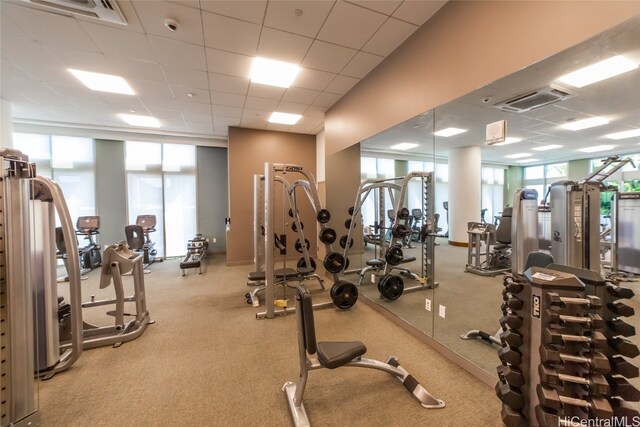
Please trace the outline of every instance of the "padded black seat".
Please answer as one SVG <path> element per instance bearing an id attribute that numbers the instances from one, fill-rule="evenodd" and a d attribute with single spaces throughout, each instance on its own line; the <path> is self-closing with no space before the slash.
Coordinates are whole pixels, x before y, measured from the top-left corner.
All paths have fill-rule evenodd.
<path id="1" fill-rule="evenodd" d="M 295 270 L 290 268 L 285 268 L 283 269 L 278 269 L 274 270 L 274 275 L 276 279 L 285 279 L 297 277 L 299 273 Z M 250 272 L 247 277 L 249 281 L 264 281 L 266 278 L 264 270 L 259 272 Z"/>
<path id="2" fill-rule="evenodd" d="M 197 268 L 200 267 L 201 262 L 199 260 L 195 261 L 188 260 L 190 261 L 184 261 L 180 263 L 180 268 L 183 269 Z"/>
<path id="3" fill-rule="evenodd" d="M 264 281 L 265 279 L 265 273 L 264 271 L 261 271 L 257 272 L 250 272 L 247 277 L 249 281 Z"/>
<path id="4" fill-rule="evenodd" d="M 315 269 L 311 267 L 301 267 L 297 268 L 297 273 L 304 276 L 313 274 L 315 271 Z"/>
<path id="5" fill-rule="evenodd" d="M 385 263 L 385 261 L 378 259 L 370 259 L 372 260 L 367 260 L 366 263 L 367 266 L 376 267 L 383 267 Z"/>
<path id="6" fill-rule="evenodd" d="M 317 350 L 318 360 L 322 366 L 330 369 L 334 369 L 344 365 L 357 357 L 364 355 L 367 350 L 365 345 L 361 341 L 341 342 L 330 341 L 328 342 L 317 342 Z"/>

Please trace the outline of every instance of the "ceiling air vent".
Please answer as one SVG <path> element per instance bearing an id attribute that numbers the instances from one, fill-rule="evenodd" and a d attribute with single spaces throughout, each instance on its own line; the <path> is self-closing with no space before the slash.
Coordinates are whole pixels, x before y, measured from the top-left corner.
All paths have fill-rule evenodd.
<path id="1" fill-rule="evenodd" d="M 519 113 L 525 112 L 548 105 L 564 100 L 573 96 L 573 94 L 562 88 L 555 86 L 550 86 L 548 87 L 532 91 L 522 94 L 505 101 L 495 104 L 494 106 L 504 111 Z"/>
<path id="2" fill-rule="evenodd" d="M 115 0 L 22 0 L 22 1 L 50 9 L 54 9 L 60 12 L 75 14 L 108 22 L 126 25 L 126 20 Z"/>

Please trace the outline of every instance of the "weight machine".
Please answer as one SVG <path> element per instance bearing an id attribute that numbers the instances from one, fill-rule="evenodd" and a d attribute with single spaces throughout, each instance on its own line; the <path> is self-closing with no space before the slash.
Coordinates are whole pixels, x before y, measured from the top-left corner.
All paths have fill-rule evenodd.
<path id="1" fill-rule="evenodd" d="M 101 255 L 99 245 L 94 240 L 94 236 L 99 235 L 100 221 L 100 216 L 82 216 L 77 219 L 76 226 L 76 236 L 83 236 L 88 241 L 85 247 L 79 247 L 79 254 L 81 261 L 82 274 L 93 270 L 101 266 Z"/>
<path id="2" fill-rule="evenodd" d="M 143 260 L 144 268 L 146 268 L 155 262 L 162 262 L 163 258 L 157 257 L 157 249 L 155 249 L 155 242 L 150 241 L 150 233 L 151 233 L 156 231 L 157 219 L 155 215 L 138 215 L 136 219 L 136 225 L 127 225 L 125 228 L 125 232 L 127 243 L 130 249 L 143 255 Z"/>

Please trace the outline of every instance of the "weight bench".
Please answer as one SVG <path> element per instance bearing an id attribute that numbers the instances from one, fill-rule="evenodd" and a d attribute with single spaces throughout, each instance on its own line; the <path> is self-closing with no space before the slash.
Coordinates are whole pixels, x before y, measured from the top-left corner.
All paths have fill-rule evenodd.
<path id="1" fill-rule="evenodd" d="M 366 266 L 358 273 L 360 277 L 358 285 L 361 285 L 364 278 L 367 272 L 371 271 L 375 272 L 383 270 L 385 267 L 386 261 L 382 259 L 372 259 L 366 261 Z M 396 266 L 392 266 L 390 270 L 398 270 L 402 274 L 410 278 L 419 281 L 420 277 L 407 268 Z M 400 264 L 410 263 L 416 261 L 416 257 L 407 257 L 403 258 Z"/>
<path id="2" fill-rule="evenodd" d="M 306 280 L 315 279 L 319 282 L 322 290 L 325 289 L 323 280 L 316 274 L 314 269 L 309 267 L 301 267 L 297 269 L 287 268 L 273 270 L 277 285 L 287 284 L 288 280 L 293 280 L 299 282 Z M 247 277 L 249 283 L 256 283 L 259 285 L 251 292 L 246 294 L 247 302 L 248 303 L 255 307 L 259 307 L 260 303 L 257 294 L 266 288 L 264 282 L 266 279 L 266 275 L 264 271 L 259 271 L 257 272 L 250 272 Z"/>
<path id="3" fill-rule="evenodd" d="M 323 368 L 334 369 L 344 366 L 359 367 L 381 370 L 390 374 L 400 381 L 423 407 L 429 409 L 445 407 L 445 403 L 441 400 L 434 397 L 412 376 L 400 365 L 397 358 L 391 356 L 384 362 L 362 357 L 367 351 L 366 347 L 361 341 L 332 341 L 316 342 L 312 299 L 310 293 L 301 285 L 297 287 L 296 304 L 297 331 L 300 369 L 300 375 L 297 383 L 287 382 L 283 385 L 282 389 L 286 394 L 295 426 L 310 426 L 309 421 L 303 403 L 303 397 L 309 371 Z"/>

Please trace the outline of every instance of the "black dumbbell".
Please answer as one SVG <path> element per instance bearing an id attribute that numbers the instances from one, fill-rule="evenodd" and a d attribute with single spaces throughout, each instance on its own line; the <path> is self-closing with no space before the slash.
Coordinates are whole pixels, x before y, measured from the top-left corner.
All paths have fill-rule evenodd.
<path id="1" fill-rule="evenodd" d="M 614 334 L 619 335 L 626 337 L 634 336 L 636 332 L 635 327 L 627 323 L 620 319 L 613 319 L 607 322 L 607 326 L 612 330 Z"/>
<path id="2" fill-rule="evenodd" d="M 514 366 L 508 365 L 498 365 L 497 370 L 498 376 L 500 380 L 509 384 L 512 386 L 520 388 L 524 385 L 524 378 L 520 370 Z"/>
<path id="3" fill-rule="evenodd" d="M 522 409 L 524 405 L 524 400 L 519 388 L 511 385 L 505 382 L 499 381 L 496 390 L 499 394 L 498 396 L 504 404 L 516 410 Z"/>
<path id="4" fill-rule="evenodd" d="M 511 310 L 516 311 L 522 309 L 523 305 L 523 301 L 518 298 L 514 296 L 508 296 L 505 300 L 501 307 L 503 311 L 504 312 L 507 308 Z"/>
<path id="5" fill-rule="evenodd" d="M 501 332 L 499 336 L 500 340 L 503 345 L 507 345 L 514 348 L 517 348 L 521 346 L 523 342 L 523 335 L 514 330 L 507 330 Z"/>
<path id="6" fill-rule="evenodd" d="M 639 368 L 628 361 L 623 357 L 619 355 L 615 355 L 610 357 L 610 362 L 614 373 L 622 375 L 627 378 L 636 378 L 640 376 L 640 372 Z"/>
<path id="7" fill-rule="evenodd" d="M 516 295 L 521 292 L 524 287 L 524 285 L 515 280 L 511 279 L 505 279 L 504 283 L 503 284 L 505 288 L 505 290 L 513 295 Z"/>
<path id="8" fill-rule="evenodd" d="M 501 415 L 502 421 L 505 427 L 527 427 L 527 423 L 525 417 L 521 413 L 514 409 L 506 405 L 502 405 Z"/>
<path id="9" fill-rule="evenodd" d="M 561 395 L 554 389 L 543 386 L 539 384 L 536 389 L 541 406 L 557 410 L 562 410 L 564 405 L 578 406 L 587 410 L 593 418 L 608 419 L 613 416 L 613 410 L 607 399 L 593 396 L 587 396 L 585 400 Z"/>
<path id="10" fill-rule="evenodd" d="M 622 286 L 608 285 L 607 284 L 606 288 L 609 294 L 617 298 L 631 299 L 634 295 L 634 293 L 631 289 L 625 288 L 620 287 Z"/>
<path id="11" fill-rule="evenodd" d="M 599 352 L 595 353 L 589 357 L 562 353 L 549 346 L 543 345 L 540 348 L 540 354 L 542 363 L 555 364 L 555 365 L 569 363 L 573 363 L 587 365 L 592 370 L 605 374 L 611 372 L 611 366 L 607 357 Z"/>
<path id="12" fill-rule="evenodd" d="M 610 403 L 612 407 L 614 413 L 614 417 L 618 419 L 634 420 L 640 418 L 640 412 L 639 412 L 631 407 L 627 403 L 620 399 L 614 397 L 610 399 Z"/>
<path id="13" fill-rule="evenodd" d="M 556 330 L 548 328 L 545 328 L 543 335 L 545 343 L 557 345 L 564 345 L 568 343 L 582 343 L 588 346 L 602 349 L 606 347 L 607 343 L 607 339 L 601 332 L 595 331 L 587 331 L 585 335 L 581 335 L 563 334 Z"/>
<path id="14" fill-rule="evenodd" d="M 635 313 L 634 308 L 625 304 L 621 301 L 616 301 L 607 304 L 607 307 L 610 311 L 618 316 L 627 317 L 633 316 Z"/>
<path id="15" fill-rule="evenodd" d="M 538 368 L 541 383 L 547 386 L 557 387 L 567 383 L 579 384 L 587 387 L 590 393 L 602 395 L 609 395 L 611 390 L 606 378 L 600 374 L 595 374 L 587 378 L 559 373 L 555 368 L 550 367 L 540 364 Z"/>
<path id="16" fill-rule="evenodd" d="M 548 292 L 547 295 L 547 300 L 550 305 L 560 307 L 565 307 L 568 305 L 579 305 L 588 308 L 592 308 L 596 309 L 602 307 L 602 302 L 600 298 L 596 296 L 589 295 L 583 298 L 569 297 L 563 297 L 554 292 Z"/>
<path id="17" fill-rule="evenodd" d="M 610 339 L 609 338 L 609 342 L 616 352 L 626 357 L 633 358 L 639 355 L 640 351 L 636 345 L 630 341 L 622 337 L 618 336 Z"/>
<path id="18" fill-rule="evenodd" d="M 503 347 L 498 351 L 498 355 L 500 359 L 503 363 L 507 363 L 513 365 L 519 365 L 522 361 L 522 354 L 518 350 L 510 347 L 508 345 Z"/>
<path id="19" fill-rule="evenodd" d="M 563 326 L 570 323 L 575 324 L 579 324 L 592 329 L 600 329 L 604 326 L 604 322 L 602 318 L 598 315 L 589 313 L 584 316 L 573 316 L 560 314 L 554 310 L 547 310 L 547 318 L 549 322 L 553 324 L 557 324 Z"/>
<path id="20" fill-rule="evenodd" d="M 514 313 L 507 313 L 499 321 L 505 331 L 507 327 L 511 329 L 517 329 L 521 327 L 523 322 L 523 318 Z"/>
<path id="21" fill-rule="evenodd" d="M 611 396 L 615 396 L 619 397 L 624 400 L 630 402 L 636 402 L 640 401 L 640 391 L 631 384 L 629 382 L 627 379 L 621 376 L 610 376 L 609 380 L 611 387 Z"/>
<path id="22" fill-rule="evenodd" d="M 535 409 L 537 421 L 538 421 L 538 425 L 543 426 L 562 426 L 562 419 L 557 415 L 553 413 L 546 411 L 541 405 L 537 405 Z M 533 423 L 529 424 L 532 425 Z"/>

